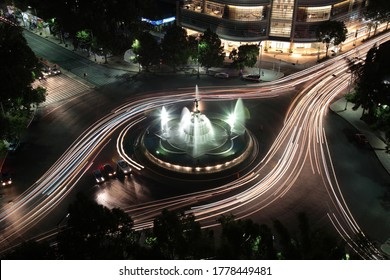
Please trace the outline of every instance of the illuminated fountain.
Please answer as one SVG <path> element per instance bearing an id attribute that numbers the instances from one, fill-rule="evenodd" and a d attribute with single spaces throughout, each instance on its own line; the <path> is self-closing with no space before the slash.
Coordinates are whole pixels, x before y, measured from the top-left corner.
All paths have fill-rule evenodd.
<path id="1" fill-rule="evenodd" d="M 148 161 L 159 166 L 172 171 L 184 173 L 212 173 L 222 171 L 242 163 L 251 153 L 253 149 L 253 139 L 247 131 L 244 125 L 245 121 L 245 109 L 242 99 L 237 99 L 234 112 L 225 117 L 211 113 L 210 119 L 199 108 L 200 99 L 197 86 L 196 85 L 194 104 L 194 108 L 191 112 L 187 107 L 182 108 L 181 115 L 171 116 L 165 106 L 162 107 L 159 120 L 154 122 L 148 127 L 147 132 L 143 134 L 141 141 L 143 154 Z"/>

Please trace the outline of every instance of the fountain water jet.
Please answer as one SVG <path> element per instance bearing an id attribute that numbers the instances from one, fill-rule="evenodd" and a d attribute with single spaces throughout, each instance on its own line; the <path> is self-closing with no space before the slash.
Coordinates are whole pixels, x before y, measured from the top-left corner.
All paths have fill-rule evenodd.
<path id="1" fill-rule="evenodd" d="M 182 172 L 209 173 L 218 172 L 236 165 L 240 163 L 250 155 L 253 147 L 253 141 L 248 135 L 244 126 L 245 118 L 245 109 L 242 100 L 238 99 L 235 105 L 234 111 L 228 120 L 218 117 L 213 116 L 209 118 L 199 109 L 200 101 L 198 86 L 196 86 L 195 91 L 194 108 L 192 112 L 186 107 L 183 108 L 180 116 L 169 116 L 165 107 L 161 109 L 159 130 L 154 124 L 147 128 L 153 133 L 144 134 L 142 141 L 144 148 L 146 157 L 155 164 L 174 171 Z"/>
<path id="2" fill-rule="evenodd" d="M 233 125 L 231 125 L 232 132 L 239 134 L 243 134 L 245 131 L 245 126 L 244 128 L 245 120 L 245 110 L 242 99 L 240 97 L 236 102 L 233 115 Z"/>

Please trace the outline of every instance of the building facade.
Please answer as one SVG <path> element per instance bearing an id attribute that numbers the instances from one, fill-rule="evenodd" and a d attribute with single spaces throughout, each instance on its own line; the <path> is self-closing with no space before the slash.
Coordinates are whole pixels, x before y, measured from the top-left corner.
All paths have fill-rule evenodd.
<path id="1" fill-rule="evenodd" d="M 190 35 L 193 32 L 202 32 L 209 28 L 218 34 L 225 44 L 236 42 L 260 42 L 264 47 L 282 50 L 317 49 L 318 41 L 316 34 L 316 29 L 323 21 L 332 20 L 343 21 L 348 29 L 347 37 L 354 37 L 359 33 L 367 32 L 367 27 L 362 21 L 362 13 L 366 4 L 366 0 L 184 0 L 180 5 L 178 15 L 178 21 L 180 25 L 188 30 Z"/>

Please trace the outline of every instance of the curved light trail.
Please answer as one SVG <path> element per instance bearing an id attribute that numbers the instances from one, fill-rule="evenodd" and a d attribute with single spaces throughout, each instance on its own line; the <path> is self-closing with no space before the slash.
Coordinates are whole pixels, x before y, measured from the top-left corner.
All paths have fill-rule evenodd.
<path id="1" fill-rule="evenodd" d="M 205 88 L 206 95 L 202 96 L 203 100 L 227 100 L 241 98 L 249 99 L 270 98 L 304 85 L 304 89 L 298 94 L 289 107 L 283 127 L 264 158 L 234 181 L 216 188 L 132 206 L 124 210 L 133 218 L 137 230 L 152 226 L 153 218 L 160 214 L 162 209 L 187 209 L 186 213 L 193 214 L 204 227 L 216 226 L 216 218 L 223 214 L 232 213 L 238 218 L 245 218 L 261 210 L 282 198 L 292 189 L 303 169 L 309 167 L 314 176 L 319 176 L 328 194 L 329 206 L 327 216 L 335 229 L 346 242 L 364 259 L 382 259 L 381 253 L 369 242 L 363 246 L 355 240 L 356 235 L 364 236 L 343 198 L 332 162 L 323 122 L 329 105 L 333 99 L 347 88 L 349 79 L 347 58 L 356 56 L 363 58 L 374 43 L 379 44 L 389 39 L 390 35 L 385 34 L 352 50 L 323 63 L 275 81 L 238 89 L 220 88 Z M 180 102 L 189 102 L 193 100 L 193 89 L 180 89 L 172 92 L 152 93 L 126 103 L 95 123 L 75 141 L 43 176 L 16 199 L 12 205 L 5 206 L 0 213 L 1 238 L 0 247 L 3 251 L 18 242 L 20 236 L 39 222 L 70 193 L 78 181 L 93 163 L 94 159 L 109 141 L 113 133 L 119 130 L 119 136 L 116 144 L 118 153 L 135 169 L 141 171 L 145 167 L 125 155 L 123 148 L 123 138 L 126 132 L 145 119 L 145 112 Z M 54 232 L 50 231 L 47 235 L 52 236 Z M 235 194 L 229 194 L 235 189 Z"/>

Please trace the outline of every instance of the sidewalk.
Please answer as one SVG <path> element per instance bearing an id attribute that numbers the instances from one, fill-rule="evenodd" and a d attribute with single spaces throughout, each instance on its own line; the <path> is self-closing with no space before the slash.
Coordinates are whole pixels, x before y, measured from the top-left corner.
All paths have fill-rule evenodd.
<path id="1" fill-rule="evenodd" d="M 381 131 L 374 131 L 364 122 L 360 118 L 362 115 L 362 109 L 360 108 L 356 110 L 357 111 L 352 110 L 353 104 L 347 103 L 344 97 L 330 105 L 330 110 L 336 113 L 347 121 L 359 131 L 365 135 L 369 143 L 385 170 L 390 174 L 390 154 L 386 152 L 386 145 L 384 135 Z M 385 243 L 381 244 L 380 248 L 386 255 L 390 256 L 390 237 Z"/>
<path id="2" fill-rule="evenodd" d="M 386 146 L 385 140 L 384 133 L 378 131 L 374 131 L 363 121 L 359 118 L 362 116 L 362 109 L 360 108 L 355 111 L 351 109 L 354 105 L 348 102 L 346 111 L 345 109 L 346 105 L 346 101 L 344 97 L 330 105 L 330 109 L 346 120 L 358 130 L 365 135 L 370 145 L 385 169 L 390 175 L 390 154 L 386 152 Z"/>
<path id="3" fill-rule="evenodd" d="M 139 72 L 139 68 L 138 64 L 124 62 L 123 57 L 115 56 L 107 56 L 107 63 L 105 63 L 104 56 L 95 55 L 93 53 L 89 55 L 88 52 L 80 49 L 75 49 L 73 45 L 69 40 L 65 39 L 65 42 L 60 42 L 60 39 L 50 34 L 49 35 L 36 29 L 32 31 L 25 28 L 25 31 L 33 33 L 47 40 L 73 52 L 84 58 L 88 59 L 92 62 L 97 64 L 101 64 L 107 67 L 120 70 L 137 73 Z"/>
<path id="4" fill-rule="evenodd" d="M 105 63 L 104 56 L 95 55 L 95 54 L 88 55 L 88 52 L 79 49 L 75 50 L 71 42 L 67 40 L 62 44 L 59 39 L 51 34 L 49 35 L 38 30 L 32 30 L 25 29 L 26 31 L 31 32 L 62 47 L 72 51 L 83 57 L 88 59 L 92 62 L 103 65 L 106 67 L 113 69 L 121 70 L 134 73 L 134 74 L 139 73 L 139 66 L 138 64 L 126 62 L 123 57 L 117 56 L 111 56 L 107 57 L 107 63 Z M 283 68 L 287 65 L 296 65 L 293 63 L 287 62 L 278 58 L 267 58 L 265 54 L 262 67 L 261 69 L 263 74 L 262 81 L 270 81 L 284 77 Z M 155 73 L 155 74 L 168 75 L 189 75 L 190 71 L 194 75 L 196 75 L 198 64 L 189 64 L 181 70 L 174 72 L 168 67 L 161 65 Z M 207 74 L 204 68 L 200 67 L 200 75 L 213 75 L 218 72 L 223 72 L 228 73 L 230 77 L 239 77 L 239 71 L 230 67 L 213 67 L 209 69 L 209 73 Z M 251 68 L 245 68 L 243 74 L 250 74 L 259 73 L 259 69 L 255 67 Z M 303 69 L 304 64 L 299 64 L 296 68 L 294 72 Z M 155 69 L 152 66 L 151 69 Z"/>

